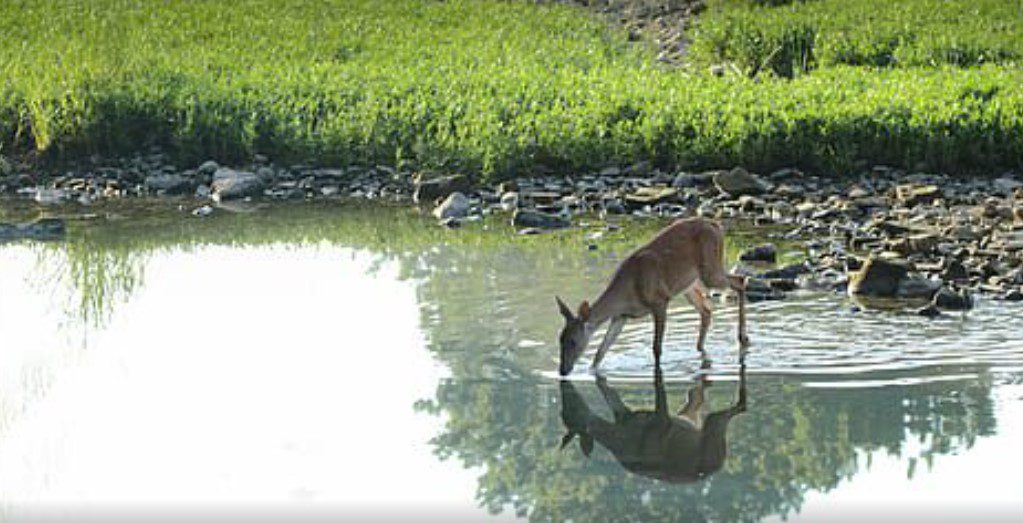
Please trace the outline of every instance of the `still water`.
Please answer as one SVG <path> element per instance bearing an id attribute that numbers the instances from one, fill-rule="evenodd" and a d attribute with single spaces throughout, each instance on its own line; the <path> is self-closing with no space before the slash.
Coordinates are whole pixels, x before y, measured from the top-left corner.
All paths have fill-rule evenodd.
<path id="1" fill-rule="evenodd" d="M 670 315 L 661 380 L 653 379 L 649 321 L 630 322 L 605 361 L 605 379 L 595 380 L 581 363 L 569 382 L 556 380 L 557 293 L 572 303 L 595 296 L 626 249 L 647 237 L 651 226 L 627 227 L 592 241 L 600 248 L 588 251 L 580 233 L 541 238 L 517 237 L 501 222 L 449 232 L 406 210 L 340 205 L 269 206 L 249 213 L 218 212 L 204 220 L 159 203 L 154 207 L 101 209 L 72 222 L 66 242 L 0 244 L 0 507 L 4 519 L 187 514 L 326 517 L 348 515 L 426 519 L 512 519 L 596 521 L 817 520 L 935 516 L 942 520 L 1023 518 L 1023 346 L 1019 336 L 1023 307 L 982 300 L 974 311 L 931 320 L 897 312 L 859 312 L 841 295 L 808 292 L 749 307 L 752 348 L 741 366 L 734 344 L 734 306 L 719 302 L 704 361 L 694 350 L 697 315 L 680 299 Z M 8 220 L 36 212 L 4 203 Z"/>

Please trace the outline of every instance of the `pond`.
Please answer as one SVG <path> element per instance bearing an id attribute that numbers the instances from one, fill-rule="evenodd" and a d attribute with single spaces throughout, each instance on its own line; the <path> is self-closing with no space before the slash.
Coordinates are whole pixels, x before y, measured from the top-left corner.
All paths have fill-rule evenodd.
<path id="1" fill-rule="evenodd" d="M 500 219 L 449 231 L 406 209 L 348 204 L 273 205 L 195 218 L 172 202 L 143 202 L 88 210 L 48 210 L 71 218 L 66 241 L 0 244 L 0 505 L 6 517 L 212 513 L 255 517 L 351 515 L 592 521 L 822 519 L 842 515 L 934 514 L 947 518 L 1006 517 L 1023 513 L 1017 470 L 1023 467 L 1023 345 L 1018 336 L 1023 307 L 984 300 L 971 312 L 929 319 L 907 312 L 858 311 L 843 295 L 805 291 L 749 306 L 751 349 L 741 365 L 734 340 L 735 306 L 718 302 L 704 360 L 694 349 L 697 314 L 680 298 L 670 311 L 662 374 L 654 380 L 650 320 L 630 322 L 607 358 L 599 381 L 585 371 L 587 355 L 567 382 L 556 379 L 557 294 L 573 304 L 595 297 L 618 260 L 660 225 L 653 223 L 522 237 Z M 38 216 L 36 209 L 2 202 L 5 220 Z M 730 238 L 730 255 L 745 242 L 761 240 L 760 231 Z"/>

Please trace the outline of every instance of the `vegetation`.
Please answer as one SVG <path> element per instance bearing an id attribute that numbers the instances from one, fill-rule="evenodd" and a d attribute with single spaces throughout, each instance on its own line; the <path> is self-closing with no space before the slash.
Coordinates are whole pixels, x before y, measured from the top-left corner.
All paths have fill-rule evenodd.
<path id="1" fill-rule="evenodd" d="M 944 0 L 882 1 L 875 0 L 753 1 L 741 2 L 716 0 L 710 14 L 702 20 L 694 48 L 698 60 L 711 63 L 732 61 L 750 77 L 765 71 L 789 78 L 822 67 L 841 65 L 880 67 L 929 67 L 945 65 L 968 67 L 992 63 L 1008 65 L 1018 64 L 1023 54 L 1023 5 L 1001 0 L 953 1 Z"/>
<path id="2" fill-rule="evenodd" d="M 542 166 L 563 174 L 645 160 L 665 168 L 708 168 L 742 164 L 761 171 L 788 165 L 839 173 L 867 162 L 953 172 L 1023 166 L 1023 73 L 1017 65 L 1021 12 L 1006 1 L 885 2 L 880 0 L 796 2 L 742 2 L 709 10 L 694 48 L 699 60 L 732 62 L 746 75 L 711 76 L 698 67 L 690 71 L 658 67 L 649 46 L 629 44 L 627 33 L 571 6 L 485 0 L 422 1 L 322 0 L 315 2 L 247 0 L 236 2 L 177 0 L 8 0 L 0 14 L 0 153 L 41 151 L 52 157 L 75 158 L 90 154 L 119 154 L 156 144 L 185 165 L 203 160 L 240 161 L 262 152 L 278 162 L 305 161 L 328 164 L 383 164 L 456 170 L 491 178 L 534 173 Z M 766 69 L 791 81 L 764 78 Z M 864 68 L 881 63 L 900 67 Z"/>

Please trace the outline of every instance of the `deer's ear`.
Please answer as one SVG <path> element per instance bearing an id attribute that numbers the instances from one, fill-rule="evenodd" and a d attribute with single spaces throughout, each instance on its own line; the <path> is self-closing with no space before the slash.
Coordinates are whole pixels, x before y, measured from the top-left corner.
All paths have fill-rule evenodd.
<path id="1" fill-rule="evenodd" d="M 573 320 L 574 317 L 570 309 L 560 298 L 556 296 L 556 301 L 559 308 L 560 313 L 564 316 L 566 320 Z"/>
<path id="2" fill-rule="evenodd" d="M 578 311 L 578 316 L 584 321 L 588 319 L 590 315 L 590 306 L 588 301 L 583 301 L 580 305 Z"/>

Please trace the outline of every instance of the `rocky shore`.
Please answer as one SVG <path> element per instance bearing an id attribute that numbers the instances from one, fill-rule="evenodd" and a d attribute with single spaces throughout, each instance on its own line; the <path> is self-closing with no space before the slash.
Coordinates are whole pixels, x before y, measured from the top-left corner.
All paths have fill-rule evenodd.
<path id="1" fill-rule="evenodd" d="M 97 200 L 133 197 L 175 197 L 197 218 L 230 208 L 230 201 L 374 199 L 416 205 L 435 216 L 441 226 L 452 227 L 493 214 L 505 214 L 521 235 L 574 226 L 577 217 L 672 218 L 698 215 L 727 220 L 748 220 L 765 231 L 764 244 L 743 253 L 735 271 L 749 273 L 751 300 L 781 299 L 793 289 L 810 288 L 847 292 L 869 307 L 911 303 L 926 315 L 971 307 L 975 292 L 1000 300 L 1023 301 L 1023 177 L 1012 172 L 986 178 L 965 178 L 941 174 L 909 173 L 881 166 L 842 178 L 824 177 L 789 168 L 759 175 L 741 168 L 703 172 L 662 172 L 644 163 L 570 176 L 539 176 L 480 186 L 464 175 L 416 173 L 385 166 L 324 168 L 303 165 L 277 166 L 260 156 L 243 168 L 226 167 L 211 159 L 190 169 L 175 168 L 159 153 L 146 155 L 42 177 L 31 174 L 27 166 L 0 165 L 0 192 L 9 198 L 32 199 L 44 206 L 58 204 L 88 206 Z M 60 236 L 64 229 L 49 221 L 42 224 L 7 224 L 0 226 L 0 241 L 19 238 L 50 239 Z M 779 267 L 776 244 L 803 246 L 805 262 Z"/>

